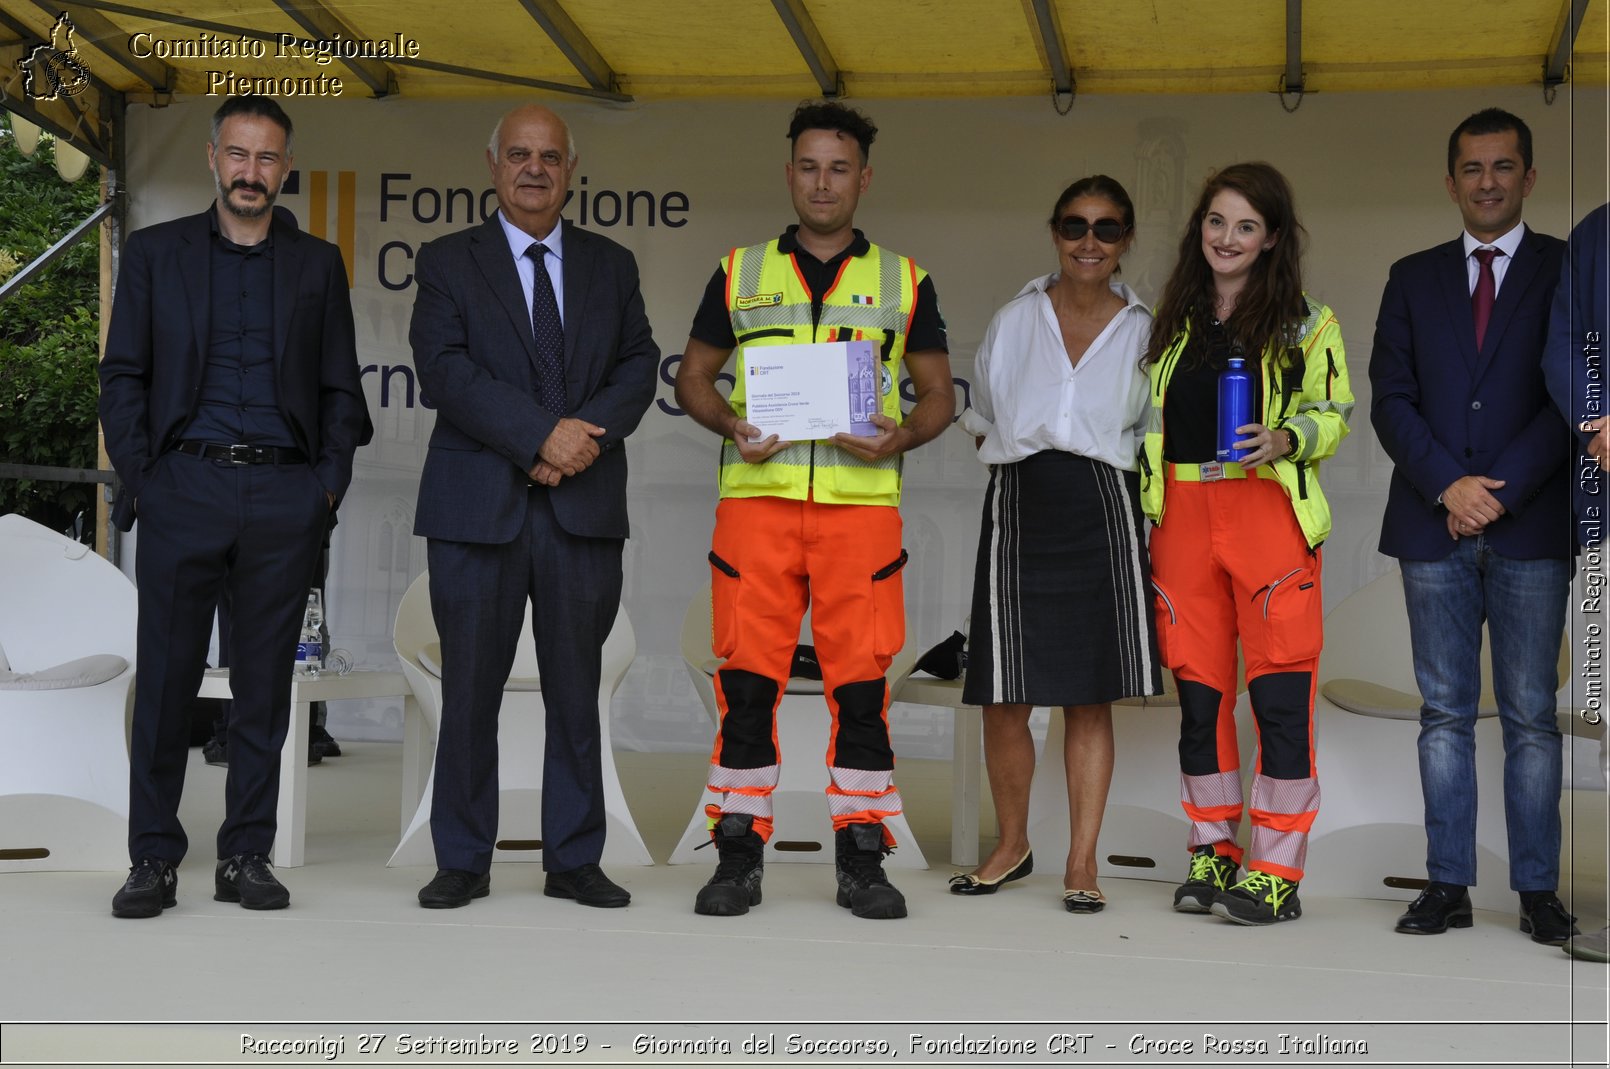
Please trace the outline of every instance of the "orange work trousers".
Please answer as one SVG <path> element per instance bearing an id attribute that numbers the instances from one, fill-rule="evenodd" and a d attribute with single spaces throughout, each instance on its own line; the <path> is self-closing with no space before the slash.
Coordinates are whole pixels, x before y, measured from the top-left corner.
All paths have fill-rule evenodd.
<path id="1" fill-rule="evenodd" d="M 1302 878 L 1308 837 L 1320 800 L 1314 751 L 1313 712 L 1317 664 L 1323 641 L 1320 553 L 1308 547 L 1286 493 L 1270 471 L 1224 464 L 1222 480 L 1201 481 L 1202 466 L 1169 464 L 1166 471 L 1165 512 L 1150 541 L 1161 657 L 1175 675 L 1182 709 L 1180 753 L 1182 805 L 1191 824 L 1189 847 L 1209 846 L 1240 864 L 1243 856 L 1236 840 L 1243 811 L 1240 755 L 1235 718 L 1238 638 L 1258 742 L 1251 797 L 1252 840 L 1246 865 L 1296 882 Z"/>
<path id="2" fill-rule="evenodd" d="M 900 512 L 893 506 L 825 504 L 772 497 L 723 499 L 717 506 L 712 553 L 712 651 L 724 660 L 714 679 L 720 723 L 710 763 L 709 790 L 723 795 L 719 812 L 712 812 L 712 826 L 721 813 L 749 814 L 763 840 L 772 832 L 772 794 L 780 775 L 775 712 L 787 683 L 807 604 L 831 722 L 826 760 L 830 775 L 827 798 L 835 830 L 856 823 L 877 823 L 902 811 L 901 799 L 892 781 L 894 758 L 888 735 L 886 670 L 905 640 Z"/>

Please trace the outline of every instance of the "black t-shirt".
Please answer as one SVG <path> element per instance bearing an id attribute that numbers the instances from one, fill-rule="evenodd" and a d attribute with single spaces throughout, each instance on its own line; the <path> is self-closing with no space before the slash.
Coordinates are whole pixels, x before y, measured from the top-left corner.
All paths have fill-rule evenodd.
<path id="1" fill-rule="evenodd" d="M 872 246 L 858 229 L 851 244 L 826 262 L 820 261 L 798 244 L 795 225 L 788 228 L 779 240 L 780 251 L 793 256 L 805 284 L 813 297 L 812 322 L 819 321 L 823 296 L 831 287 L 846 257 L 865 255 Z M 706 288 L 690 332 L 694 339 L 720 350 L 731 350 L 737 345 L 726 300 L 726 273 L 723 261 L 715 270 Z M 918 286 L 906 351 L 919 352 L 935 349 L 948 352 L 948 341 L 931 276 L 925 276 Z"/>
<path id="2" fill-rule="evenodd" d="M 1201 351 L 1182 353 L 1169 382 L 1164 400 L 1164 426 L 1163 457 L 1166 462 L 1200 464 L 1217 460 L 1218 383 L 1220 372 L 1227 364 L 1229 345 L 1221 340 L 1215 345 L 1215 335 L 1222 336 L 1215 323 L 1200 332 L 1193 323 L 1193 349 L 1198 344 L 1208 345 L 1207 359 L 1193 367 L 1186 366 L 1193 357 L 1200 359 Z M 1263 384 L 1259 361 L 1248 359 L 1246 368 L 1252 380 L 1253 391 L 1252 408 L 1254 421 L 1261 421 Z M 1205 336 L 1207 340 L 1200 344 L 1194 339 Z"/>

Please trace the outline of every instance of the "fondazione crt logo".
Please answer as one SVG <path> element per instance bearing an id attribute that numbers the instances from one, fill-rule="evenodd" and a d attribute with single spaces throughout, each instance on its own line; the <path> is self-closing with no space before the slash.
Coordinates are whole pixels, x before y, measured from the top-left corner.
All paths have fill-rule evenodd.
<path id="1" fill-rule="evenodd" d="M 38 101 L 53 101 L 80 95 L 89 85 L 91 76 L 88 68 L 79 58 L 74 36 L 76 29 L 67 12 L 62 12 L 52 27 L 50 43 L 35 46 L 16 63 L 23 76 L 24 94 L 28 99 Z"/>

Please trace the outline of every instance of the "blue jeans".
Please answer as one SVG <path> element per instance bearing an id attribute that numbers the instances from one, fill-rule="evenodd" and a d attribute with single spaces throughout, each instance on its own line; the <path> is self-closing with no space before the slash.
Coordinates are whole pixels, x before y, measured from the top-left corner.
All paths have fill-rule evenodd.
<path id="1" fill-rule="evenodd" d="M 1569 560 L 1519 560 L 1502 557 L 1479 536 L 1460 539 L 1454 551 L 1440 562 L 1401 560 L 1415 671 L 1423 702 L 1418 746 L 1428 844 L 1427 872 L 1430 880 L 1468 886 L 1476 884 L 1476 786 L 1474 730 L 1481 687 L 1480 656 L 1484 619 L 1492 638 L 1493 683 L 1504 741 L 1504 795 L 1512 890 L 1553 890 L 1557 887 L 1561 834 L 1559 812 L 1562 776 L 1562 738 L 1556 720 L 1558 664 L 1573 565 Z"/>

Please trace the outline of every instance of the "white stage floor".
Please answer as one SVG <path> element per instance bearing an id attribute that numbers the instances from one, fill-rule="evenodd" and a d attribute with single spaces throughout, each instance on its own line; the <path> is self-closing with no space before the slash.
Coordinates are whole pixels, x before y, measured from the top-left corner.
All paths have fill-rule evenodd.
<path id="1" fill-rule="evenodd" d="M 432 870 L 384 867 L 397 838 L 400 745 L 347 742 L 345 754 L 311 770 L 306 867 L 279 872 L 293 894 L 290 910 L 257 914 L 211 900 L 212 841 L 221 810 L 223 771 L 205 766 L 194 750 L 183 814 L 193 850 L 180 872 L 179 905 L 153 921 L 114 920 L 108 910 L 122 872 L 0 874 L 0 1064 L 302 1064 L 751 1064 L 809 1061 L 819 1064 L 1605 1065 L 1607 969 L 1529 942 L 1510 913 L 1478 911 L 1474 928 L 1429 938 L 1395 935 L 1391 925 L 1405 902 L 1338 899 L 1305 884 L 1303 919 L 1261 930 L 1170 911 L 1172 883 L 1107 879 L 1105 913 L 1071 916 L 1060 907 L 1060 859 L 1043 858 L 1041 872 L 986 899 L 949 895 L 949 764 L 906 760 L 896 774 L 931 871 L 894 871 L 912 914 L 902 921 L 864 921 L 835 906 L 830 865 L 768 865 L 763 905 L 744 918 L 697 917 L 691 901 L 714 864 L 610 869 L 635 898 L 627 910 L 598 910 L 543 897 L 537 865 L 496 865 L 490 897 L 455 911 L 422 911 L 413 897 Z M 631 808 L 656 860 L 668 856 L 700 790 L 703 760 L 691 754 L 617 754 Z M 397 1055 L 397 1034 L 520 1040 L 520 1056 Z M 346 1041 L 341 1057 L 242 1055 L 244 1034 Z M 1560 888 L 1586 930 L 1606 923 L 1602 871 Z M 846 1056 L 830 1046 L 792 1060 L 783 1050 L 792 1032 L 823 1044 L 883 1036 L 895 1056 Z M 533 1033 L 589 1034 L 587 1051 L 541 1060 L 529 1049 Z M 964 1054 L 957 1043 L 991 1038 L 1035 1041 L 1035 1055 Z M 1368 1052 L 1278 1055 L 1281 1032 L 1311 1043 L 1364 1043 Z M 1203 1037 L 1275 1045 L 1267 1058 L 1205 1049 Z M 1191 1054 L 1131 1053 L 1135 1038 L 1190 1041 Z M 739 1045 L 752 1032 L 776 1032 L 779 1053 L 744 1056 Z M 385 1058 L 361 1057 L 359 1033 L 385 1033 Z M 689 1046 L 672 1051 L 672 1041 L 729 1041 L 732 1056 Z M 1577 820 L 1575 833 L 1604 836 L 1603 812 Z M 1055 1053 L 1052 1035 L 1092 1038 Z M 126 1026 L 64 1027 L 65 1022 L 123 1022 Z"/>

